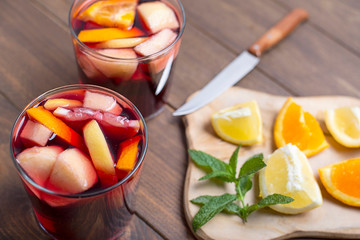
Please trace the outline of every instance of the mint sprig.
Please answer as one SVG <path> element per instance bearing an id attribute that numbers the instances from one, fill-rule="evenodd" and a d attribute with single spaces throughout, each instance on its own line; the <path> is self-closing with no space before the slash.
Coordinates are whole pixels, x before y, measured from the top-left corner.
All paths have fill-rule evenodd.
<path id="1" fill-rule="evenodd" d="M 228 164 L 204 152 L 196 150 L 188 150 L 190 156 L 197 165 L 209 173 L 198 180 L 217 179 L 225 182 L 234 183 L 236 194 L 232 194 L 226 193 L 222 195 L 218 196 L 203 195 L 191 200 L 191 202 L 201 206 L 194 218 L 192 224 L 193 230 L 195 231 L 212 219 L 217 214 L 221 212 L 225 213 L 238 215 L 245 223 L 249 215 L 256 210 L 272 205 L 279 204 L 284 204 L 292 202 L 293 198 L 278 194 L 273 194 L 266 197 L 254 204 L 250 205 L 244 201 L 246 193 L 251 189 L 253 184 L 252 180 L 255 173 L 267 165 L 263 162 L 263 154 L 257 154 L 251 157 L 244 163 L 240 169 L 238 176 L 236 174 L 238 154 L 240 146 L 236 148 L 231 157 Z"/>

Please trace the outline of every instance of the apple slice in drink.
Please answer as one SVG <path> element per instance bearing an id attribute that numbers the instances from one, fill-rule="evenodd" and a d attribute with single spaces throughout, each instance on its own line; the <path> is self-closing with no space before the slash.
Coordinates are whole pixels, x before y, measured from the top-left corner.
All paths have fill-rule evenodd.
<path id="1" fill-rule="evenodd" d="M 76 148 L 69 148 L 59 154 L 57 158 L 52 171 L 50 175 L 47 187 L 52 190 L 58 192 L 66 194 L 71 194 L 80 193 L 85 191 L 91 188 L 98 180 L 96 172 L 92 163 L 90 159 L 82 152 Z"/>
<path id="2" fill-rule="evenodd" d="M 145 2 L 140 4 L 137 8 L 139 15 L 147 27 L 152 33 L 156 33 L 166 28 L 173 29 L 178 29 L 179 25 L 177 18 L 174 11 L 169 6 L 164 3 L 160 1 L 154 1 L 152 2 Z"/>
<path id="3" fill-rule="evenodd" d="M 135 37 L 137 38 L 133 38 L 115 39 L 106 41 L 99 43 L 95 45 L 95 48 L 129 48 L 134 47 L 148 39 L 148 37 Z"/>
<path id="4" fill-rule="evenodd" d="M 127 118 L 123 116 L 118 116 L 108 113 L 104 113 L 101 122 L 99 119 L 99 122 L 106 135 L 110 137 L 111 138 L 118 140 L 123 140 L 132 137 L 137 134 L 140 128 L 140 122 L 137 120 L 130 120 Z"/>
<path id="5" fill-rule="evenodd" d="M 109 186 L 113 185 L 117 183 L 117 177 L 115 171 L 114 163 L 113 158 L 106 140 L 104 135 L 99 125 L 96 120 L 92 120 L 84 126 L 83 131 L 84 138 L 90 154 L 93 163 L 95 167 L 97 173 L 100 179 L 101 184 L 104 186 Z"/>
<path id="6" fill-rule="evenodd" d="M 45 184 L 48 179 L 58 156 L 64 150 L 58 146 L 51 146 L 41 147 L 35 146 L 31 148 L 28 148 L 24 150 L 15 157 L 20 165 L 30 177 L 33 181 L 40 185 L 40 186 L 45 187 Z"/>
<path id="7" fill-rule="evenodd" d="M 116 165 L 116 172 L 119 180 L 120 180 L 126 177 L 133 169 L 136 163 L 138 155 L 139 150 L 138 149 L 138 145 L 142 137 L 138 135 L 134 137 L 126 140 L 120 143 L 119 148 L 119 154 L 118 159 Z"/>
<path id="8" fill-rule="evenodd" d="M 158 52 L 164 49 L 170 45 L 176 39 L 177 35 L 176 33 L 169 29 L 165 29 L 150 37 L 148 40 L 138 45 L 134 49 L 138 54 L 144 56 L 148 56 Z M 162 55 L 157 57 L 149 63 L 150 71 L 157 73 L 163 70 L 171 59 L 172 62 L 176 56 L 177 50 L 175 53 L 176 46 L 169 50 Z"/>
<path id="9" fill-rule="evenodd" d="M 45 146 L 53 133 L 52 131 L 43 125 L 37 122 L 31 121 L 33 120 L 28 120 L 25 125 L 20 135 L 20 138 L 23 144 L 28 147 L 37 146 Z"/>
<path id="10" fill-rule="evenodd" d="M 122 111 L 122 109 L 114 97 L 105 95 L 104 94 L 88 91 L 86 91 L 85 94 L 83 106 L 86 108 L 89 108 L 95 110 L 100 110 L 102 111 L 111 113 L 115 115 L 119 115 Z"/>
<path id="11" fill-rule="evenodd" d="M 136 70 L 138 63 L 137 56 L 135 52 L 131 49 L 99 49 L 95 51 L 100 54 L 111 58 L 113 59 L 106 59 L 100 56 L 99 57 L 89 56 L 88 57 L 95 67 L 103 74 L 109 78 L 120 78 L 123 80 L 129 80 Z"/>
<path id="12" fill-rule="evenodd" d="M 62 98 L 57 98 L 53 99 L 49 99 L 45 102 L 44 107 L 46 109 L 50 111 L 52 111 L 59 107 L 78 107 L 82 106 L 82 102 L 77 100 L 68 99 Z"/>
<path id="13" fill-rule="evenodd" d="M 84 54 L 79 52 L 77 55 L 77 60 L 78 64 L 83 71 L 85 75 L 89 78 L 96 80 L 98 83 L 102 83 L 106 82 L 107 79 L 105 75 L 100 72 L 95 66 L 91 60 Z"/>

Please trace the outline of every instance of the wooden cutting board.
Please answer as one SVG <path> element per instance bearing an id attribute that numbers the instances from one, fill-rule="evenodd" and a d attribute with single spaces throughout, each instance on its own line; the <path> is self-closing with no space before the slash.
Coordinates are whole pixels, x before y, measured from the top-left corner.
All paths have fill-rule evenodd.
<path id="1" fill-rule="evenodd" d="M 244 224 L 239 217 L 220 213 L 201 228 L 194 234 L 199 239 L 215 239 L 219 240 L 242 239 L 286 239 L 294 237 L 356 238 L 360 239 L 360 208 L 350 207 L 336 200 L 326 192 L 319 179 L 318 168 L 340 161 L 355 157 L 360 157 L 360 149 L 348 149 L 336 143 L 327 130 L 323 120 L 324 110 L 341 106 L 360 106 L 360 99 L 338 96 L 323 96 L 319 97 L 294 97 L 294 101 L 317 118 L 325 134 L 330 147 L 308 159 L 322 191 L 323 201 L 322 206 L 308 212 L 296 215 L 288 215 L 280 214 L 268 208 L 263 209 L 255 212 L 248 218 L 248 222 Z M 205 107 L 185 117 L 186 135 L 189 148 L 203 151 L 227 162 L 236 146 L 226 142 L 217 137 L 211 126 L 210 117 L 213 112 L 236 104 L 256 99 L 260 108 L 263 124 L 264 142 L 248 147 L 242 147 L 239 153 L 238 168 L 249 157 L 256 153 L 263 153 L 265 157 L 275 150 L 272 131 L 277 114 L 287 98 L 283 96 L 276 96 L 237 87 L 232 87 L 215 100 Z M 189 160 L 184 190 L 184 203 L 186 219 L 190 228 L 194 216 L 200 208 L 189 201 L 201 195 L 220 195 L 226 192 L 234 193 L 234 188 L 232 184 L 222 184 L 212 180 L 198 181 L 198 179 L 206 174 L 203 170 L 195 166 L 193 162 Z M 246 202 L 252 203 L 259 200 L 258 178 L 255 174 L 253 189 L 247 193 Z"/>

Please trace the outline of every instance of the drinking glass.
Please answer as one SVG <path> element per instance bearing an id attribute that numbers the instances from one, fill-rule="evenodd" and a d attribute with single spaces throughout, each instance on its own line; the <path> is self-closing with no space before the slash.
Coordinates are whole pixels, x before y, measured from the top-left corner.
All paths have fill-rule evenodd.
<path id="1" fill-rule="evenodd" d="M 13 126 L 10 137 L 10 149 L 11 157 L 31 202 L 36 219 L 42 229 L 52 237 L 56 239 L 114 239 L 124 234 L 128 228 L 130 222 L 134 211 L 135 197 L 136 187 L 139 180 L 146 151 L 148 139 L 145 121 L 136 107 L 127 99 L 118 93 L 109 89 L 99 86 L 84 84 L 74 84 L 53 89 L 41 95 L 29 103 L 17 118 Z M 91 189 L 84 192 L 73 194 L 65 194 L 52 190 L 45 185 L 40 185 L 32 179 L 19 163 L 17 157 L 20 151 L 26 148 L 22 142 L 20 136 L 25 124 L 29 119 L 26 112 L 29 109 L 43 104 L 44 100 L 58 96 L 63 97 L 75 96 L 77 98 L 81 95 L 84 90 L 102 94 L 115 98 L 119 104 L 126 107 L 127 114 L 133 119 L 139 120 L 139 130 L 137 134 L 142 138 L 141 143 L 139 148 L 136 162 L 132 170 L 123 178 L 121 178 L 113 185 L 105 187 L 98 182 Z M 73 148 L 57 141 L 53 135 L 49 140 L 47 146 L 58 144 L 65 149 L 66 147 Z M 118 145 L 120 140 L 111 136 L 105 136 L 108 142 L 114 146 Z M 77 132 L 82 136 L 81 130 Z M 97 120 L 100 124 L 101 120 Z"/>
<path id="2" fill-rule="evenodd" d="M 77 19 L 77 17 L 82 8 L 86 8 L 90 4 L 97 1 L 91 0 L 75 0 L 70 10 L 69 17 L 69 24 L 79 76 L 80 83 L 84 83 L 100 85 L 111 89 L 120 93 L 126 97 L 137 106 L 145 119 L 147 120 L 155 116 L 160 113 L 168 96 L 169 90 L 172 80 L 172 75 L 176 58 L 178 54 L 182 38 L 185 25 L 185 13 L 182 5 L 179 0 L 162 0 L 173 9 L 177 17 L 179 23 L 179 27 L 176 31 L 176 38 L 170 45 L 150 55 L 140 56 L 139 54 L 125 57 L 118 57 L 115 51 L 110 50 L 110 55 L 104 54 L 107 51 L 101 51 L 97 44 L 87 43 L 81 42 L 78 37 L 80 30 L 100 27 L 92 22 L 87 24 Z M 146 32 L 146 30 L 140 20 L 138 14 L 136 14 L 134 26 L 139 28 Z M 144 1 L 140 0 L 139 4 Z"/>

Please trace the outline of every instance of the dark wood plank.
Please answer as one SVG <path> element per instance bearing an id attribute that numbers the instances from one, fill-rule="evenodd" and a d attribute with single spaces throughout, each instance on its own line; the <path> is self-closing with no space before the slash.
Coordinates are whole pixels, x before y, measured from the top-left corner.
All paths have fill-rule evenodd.
<path id="1" fill-rule="evenodd" d="M 67 29 L 68 27 L 68 15 L 71 5 L 73 1 L 69 0 L 54 0 L 50 1 L 44 0 L 32 0 L 35 6 L 36 6 L 41 10 L 46 10 L 42 12 L 48 12 L 50 18 L 57 22 L 65 28 Z"/>
<path id="2" fill-rule="evenodd" d="M 41 93 L 52 88 L 69 83 L 75 83 L 78 81 L 73 51 L 72 49 L 70 35 L 32 5 L 29 1 L 21 0 L 6 0 L 0 2 L 0 20 L 1 24 L 0 51 L 1 55 L 0 62 L 0 74 L 1 78 L 0 87 L 5 95 L 20 108 L 24 107 L 29 101 Z"/>
<path id="3" fill-rule="evenodd" d="M 168 239 L 192 239 L 193 237 L 185 222 L 183 206 L 183 186 L 187 164 L 187 152 L 183 126 L 181 120 L 173 117 L 167 107 L 157 118 L 148 122 L 149 138 L 149 151 L 147 152 L 137 197 L 137 213 Z"/>
<path id="4" fill-rule="evenodd" d="M 339 44 L 344 46 L 355 53 L 359 56 L 360 52 L 359 30 L 360 22 L 359 12 L 360 8 L 360 1 L 354 0 L 339 1 L 335 0 L 320 0 L 316 1 L 308 0 L 295 0 L 291 1 L 275 0 L 279 3 L 289 8 L 301 7 L 309 11 L 311 23 L 330 37 L 336 40 Z"/>

